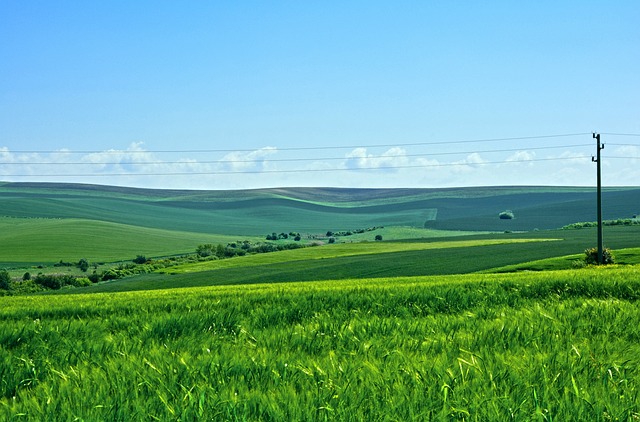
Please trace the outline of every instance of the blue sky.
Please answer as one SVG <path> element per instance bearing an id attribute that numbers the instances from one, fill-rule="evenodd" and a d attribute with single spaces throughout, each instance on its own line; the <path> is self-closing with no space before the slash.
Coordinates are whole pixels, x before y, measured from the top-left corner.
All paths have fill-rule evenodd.
<path id="1" fill-rule="evenodd" d="M 61 181 L 165 188 L 228 189 L 287 186 L 430 187 L 489 185 L 594 185 L 595 176 L 593 131 L 603 132 L 603 182 L 610 185 L 640 185 L 640 137 L 610 134 L 640 135 L 640 3 L 633 1 L 428 2 L 424 1 L 368 2 L 79 2 L 0 1 L 0 181 Z M 536 135 L 581 135 L 543 138 Z"/>

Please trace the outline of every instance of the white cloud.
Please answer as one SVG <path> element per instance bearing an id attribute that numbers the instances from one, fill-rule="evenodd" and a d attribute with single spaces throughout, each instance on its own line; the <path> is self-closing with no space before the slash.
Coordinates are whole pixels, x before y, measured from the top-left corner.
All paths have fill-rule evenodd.
<path id="1" fill-rule="evenodd" d="M 369 154 L 366 148 L 357 148 L 346 154 L 346 160 L 345 164 L 346 168 L 357 169 L 372 169 L 401 167 L 408 165 L 409 161 L 405 149 L 398 147 L 394 147 L 379 155 Z"/>
<path id="2" fill-rule="evenodd" d="M 49 153 L 15 153 L 4 147 L 0 148 L 0 179 L 15 181 L 45 181 L 108 184 L 160 188 L 210 189 L 237 189 L 288 186 L 384 187 L 441 187 L 487 185 L 570 185 L 595 186 L 595 166 L 589 153 L 568 150 L 547 154 L 525 149 L 507 154 L 470 153 L 459 159 L 412 155 L 403 147 L 389 148 L 383 152 L 375 153 L 366 148 L 356 148 L 341 157 L 322 154 L 327 158 L 314 158 L 313 152 L 281 151 L 274 147 L 266 147 L 248 151 L 229 152 L 221 158 L 212 154 L 179 154 L 148 151 L 143 143 L 136 142 L 123 149 L 113 149 L 97 152 L 80 154 L 65 149 Z M 606 186 L 640 185 L 640 147 L 627 146 L 603 150 L 603 180 Z"/>
<path id="3" fill-rule="evenodd" d="M 231 152 L 225 155 L 222 159 L 222 168 L 231 171 L 240 171 L 259 170 L 265 168 L 265 159 L 270 156 L 275 154 L 279 151 L 274 147 L 265 147 L 251 151 L 243 151 Z"/>
<path id="4" fill-rule="evenodd" d="M 507 157 L 505 161 L 510 162 L 526 162 L 531 160 L 535 160 L 536 156 L 535 152 L 523 150 L 522 151 L 518 151 Z M 532 165 L 531 161 L 527 164 Z"/>

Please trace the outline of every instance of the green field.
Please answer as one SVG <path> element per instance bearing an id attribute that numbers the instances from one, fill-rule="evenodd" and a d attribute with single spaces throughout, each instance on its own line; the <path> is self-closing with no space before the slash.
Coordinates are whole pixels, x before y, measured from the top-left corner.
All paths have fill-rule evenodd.
<path id="1" fill-rule="evenodd" d="M 110 294 L 12 297 L 2 299 L 0 335 L 0 415 L 6 420 L 378 420 L 634 420 L 640 417 L 640 330 L 639 325 L 640 273 L 636 267 L 518 274 L 364 279 L 303 283 L 232 286 Z"/>
<path id="2" fill-rule="evenodd" d="M 12 267 L 13 287 L 24 271 L 62 271 L 47 264 L 84 258 L 116 267 L 140 254 L 162 261 L 159 257 L 192 254 L 173 266 L 89 286 L 28 294 L 1 290 L 0 303 L 0 420 L 133 420 L 328 421 L 396 420 L 481 421 L 640 420 L 640 226 L 606 226 L 604 232 L 605 245 L 613 249 L 617 265 L 599 268 L 576 265 L 596 240 L 596 228 L 561 230 L 557 228 L 579 221 L 591 221 L 592 189 L 578 188 L 358 189 L 274 189 L 250 191 L 165 191 L 64 184 L 2 184 L 0 190 L 4 216 L 0 218 L 0 267 Z M 319 246 L 196 262 L 193 255 L 198 244 L 264 240 L 266 233 L 300 231 L 305 243 Z M 639 189 L 610 189 L 606 191 L 608 220 L 637 215 Z M 325 232 L 380 227 L 373 230 L 329 242 Z M 500 220 L 496 215 L 506 209 L 514 210 L 515 220 Z"/>
<path id="3" fill-rule="evenodd" d="M 382 232 L 361 234 L 338 239 L 339 242 L 371 240 L 378 233 L 386 240 L 437 237 L 459 234 L 556 229 L 571 223 L 594 220 L 595 196 L 592 188 L 530 187 L 456 188 L 448 189 L 356 189 L 298 188 L 226 191 L 153 190 L 103 186 L 42 183 L 0 183 L 0 199 L 2 206 L 0 221 L 0 264 L 45 264 L 59 260 L 72 261 L 83 258 L 105 261 L 127 260 L 138 254 L 157 256 L 186 253 L 201 243 L 223 243 L 244 239 L 260 239 L 273 232 L 300 232 L 306 241 L 318 238 L 324 241 L 325 232 L 383 227 Z M 640 188 L 607 188 L 603 194 L 605 219 L 628 218 L 640 212 Z M 513 210 L 516 219 L 502 220 L 496 216 L 506 209 Z"/>

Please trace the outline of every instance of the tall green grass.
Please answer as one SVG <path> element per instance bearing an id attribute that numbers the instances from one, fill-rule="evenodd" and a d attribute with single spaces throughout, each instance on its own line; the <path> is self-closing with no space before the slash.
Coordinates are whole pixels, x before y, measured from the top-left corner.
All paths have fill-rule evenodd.
<path id="1" fill-rule="evenodd" d="M 0 417 L 9 420 L 437 420 L 633 420 L 640 417 L 640 307 L 640 273 L 637 268 L 614 268 L 534 274 L 485 275 L 359 280 L 329 282 L 188 289 L 101 295 L 38 296 L 4 298 L 0 311 Z"/>

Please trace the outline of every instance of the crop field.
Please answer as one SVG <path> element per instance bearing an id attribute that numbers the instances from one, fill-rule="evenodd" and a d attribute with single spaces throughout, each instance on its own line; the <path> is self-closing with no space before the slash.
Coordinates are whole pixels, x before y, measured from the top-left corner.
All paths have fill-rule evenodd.
<path id="1" fill-rule="evenodd" d="M 15 218 L 0 217 L 0 251 L 2 261 L 27 264 L 57 262 L 62 259 L 76 262 L 83 257 L 93 262 L 107 262 L 134 258 L 138 252 L 156 256 L 193 252 L 198 243 L 225 243 L 236 240 L 234 236 L 184 232 L 173 230 L 154 229 L 94 220 L 75 219 Z"/>
<path id="2" fill-rule="evenodd" d="M 33 183 L 0 183 L 0 199 L 3 205 L 1 215 L 15 217 L 74 218 L 104 221 L 148 228 L 240 236 L 256 236 L 276 232 L 324 233 L 329 230 L 345 230 L 381 226 L 400 226 L 463 231 L 510 231 L 554 229 L 574 222 L 595 220 L 595 191 L 588 188 L 528 187 L 434 189 L 322 189 L 298 188 L 237 191 L 183 191 L 139 189 L 86 185 Z M 603 193 L 605 219 L 627 218 L 640 213 L 640 188 L 608 188 Z M 506 209 L 514 210 L 515 218 L 511 220 L 499 220 L 497 215 Z"/>
<path id="3" fill-rule="evenodd" d="M 3 290 L 0 299 L 0 420 L 212 420 L 405 421 L 409 420 L 482 421 L 640 420 L 640 225 L 604 227 L 605 246 L 613 249 L 617 266 L 584 267 L 584 249 L 595 246 L 596 228 L 558 229 L 565 225 L 593 219 L 593 189 L 526 187 L 438 189 L 267 189 L 251 191 L 164 191 L 85 185 L 0 183 L 0 269 L 10 267 L 10 286 L 20 284 L 25 271 L 47 271 L 46 264 L 83 259 L 123 267 L 140 254 L 153 258 L 139 265 L 150 266 L 164 256 L 192 254 L 186 258 L 115 280 L 99 279 L 87 286 L 28 294 L 37 290 Z M 302 231 L 303 243 L 318 246 L 233 257 L 196 257 L 197 245 L 265 241 L 265 234 Z M 640 212 L 640 188 L 614 188 L 605 190 L 605 219 L 630 218 Z M 329 236 L 326 231 L 368 229 L 351 235 Z M 497 213 L 511 209 L 516 218 L 501 220 Z M 283 246 L 292 239 L 272 241 Z"/>
<path id="4" fill-rule="evenodd" d="M 576 230 L 545 231 L 524 233 L 495 234 L 429 239 L 414 239 L 403 242 L 379 242 L 338 244 L 190 264 L 165 269 L 160 273 L 146 274 L 88 287 L 87 292 L 109 292 L 187 287 L 198 287 L 229 284 L 266 283 L 286 283 L 300 281 L 318 281 L 331 279 L 463 274 L 483 271 L 490 272 L 501 268 L 505 272 L 511 265 L 511 270 L 536 268 L 520 264 L 557 257 L 561 264 L 555 263 L 552 269 L 572 268 L 573 261 L 582 259 L 586 245 L 593 245 L 596 234 L 595 228 Z M 605 230 L 607 245 L 617 250 L 638 247 L 640 243 L 640 226 L 610 227 Z M 621 254 L 619 263 L 635 264 L 635 256 L 626 258 Z"/>
<path id="5" fill-rule="evenodd" d="M 640 417 L 640 272 L 636 266 L 536 273 L 364 279 L 304 283 L 249 285 L 84 295 L 5 297 L 0 312 L 0 417 L 8 420 L 82 420 L 594 420 L 634 420 Z"/>

